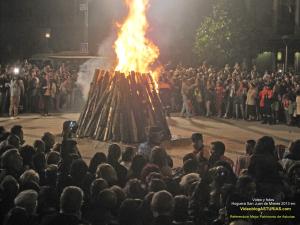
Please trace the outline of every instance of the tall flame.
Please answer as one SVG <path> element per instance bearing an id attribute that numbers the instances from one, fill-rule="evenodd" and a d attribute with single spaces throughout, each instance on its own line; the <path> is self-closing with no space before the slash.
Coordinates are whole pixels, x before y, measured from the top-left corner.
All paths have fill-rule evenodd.
<path id="1" fill-rule="evenodd" d="M 148 24 L 146 16 L 147 7 L 148 7 L 149 0 L 125 0 L 127 5 L 129 9 L 129 14 L 123 25 L 121 26 L 119 31 L 118 38 L 115 43 L 115 51 L 118 59 L 118 63 L 115 69 L 116 71 L 120 71 L 126 73 L 132 71 L 140 72 L 143 73 L 150 72 L 150 67 L 155 61 L 159 55 L 159 51 L 158 47 L 153 44 L 150 40 L 146 38 L 146 33 L 148 29 Z"/>

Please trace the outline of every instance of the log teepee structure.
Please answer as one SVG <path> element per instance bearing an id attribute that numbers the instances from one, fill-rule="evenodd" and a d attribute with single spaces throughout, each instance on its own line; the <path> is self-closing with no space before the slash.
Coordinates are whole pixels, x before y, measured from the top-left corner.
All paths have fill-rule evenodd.
<path id="1" fill-rule="evenodd" d="M 77 134 L 80 137 L 90 137 L 102 141 L 110 141 L 128 143 L 139 143 L 145 141 L 147 136 L 147 128 L 154 126 L 161 128 L 165 140 L 171 138 L 171 136 L 160 99 L 157 93 L 154 80 L 150 74 L 143 74 L 132 72 L 126 76 L 124 73 L 96 70 L 91 84 L 87 101 L 79 119 Z"/>

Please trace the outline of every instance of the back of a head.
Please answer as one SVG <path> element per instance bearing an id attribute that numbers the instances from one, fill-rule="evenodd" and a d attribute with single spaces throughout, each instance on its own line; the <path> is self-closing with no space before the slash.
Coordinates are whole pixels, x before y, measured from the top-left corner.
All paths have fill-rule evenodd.
<path id="1" fill-rule="evenodd" d="M 197 181 L 198 183 L 201 179 L 199 174 L 195 173 L 189 173 L 191 174 L 187 174 L 182 177 L 180 182 L 180 186 L 183 191 L 187 194 L 192 194 L 188 192 L 192 191 L 190 190 Z"/>
<path id="2" fill-rule="evenodd" d="M 69 186 L 65 188 L 64 189 L 60 197 L 60 209 L 62 213 L 71 214 L 78 214 L 80 211 L 83 201 L 83 191 L 78 187 L 73 186 Z"/>
<path id="3" fill-rule="evenodd" d="M 211 143 L 213 146 L 214 150 L 216 154 L 222 156 L 220 155 L 224 155 L 225 151 L 225 146 L 223 142 L 219 141 L 216 141 Z"/>
<path id="4" fill-rule="evenodd" d="M 150 127 L 148 133 L 148 140 L 153 143 L 157 144 L 159 143 L 161 138 L 159 137 L 162 130 L 161 128 L 153 126 L 154 127 Z"/>
<path id="5" fill-rule="evenodd" d="M 155 178 L 151 180 L 148 187 L 149 192 L 156 192 L 164 190 L 166 190 L 166 186 L 165 182 L 161 179 L 159 179 Z"/>
<path id="6" fill-rule="evenodd" d="M 97 152 L 97 154 L 96 152 L 90 161 L 89 168 L 89 172 L 94 173 L 92 174 L 96 173 L 96 170 L 99 164 L 100 165 L 101 163 L 105 163 L 107 162 L 107 158 L 105 154 L 102 152 Z"/>
<path id="7" fill-rule="evenodd" d="M 41 139 L 44 141 L 48 148 L 52 148 L 55 143 L 55 139 L 54 135 L 49 132 L 45 132 L 42 137 Z"/>
<path id="8" fill-rule="evenodd" d="M 11 134 L 7 137 L 7 143 L 10 145 L 14 146 L 15 148 L 19 148 L 20 146 L 20 139 L 17 135 Z"/>
<path id="9" fill-rule="evenodd" d="M 40 171 L 44 170 L 46 167 L 46 161 L 45 154 L 41 152 L 36 153 L 33 157 L 33 165 L 35 169 L 35 170 Z"/>
<path id="10" fill-rule="evenodd" d="M 27 165 L 27 166 L 31 166 L 32 164 L 32 160 L 33 156 L 35 153 L 35 151 L 33 147 L 29 145 L 24 145 L 26 146 L 21 147 L 20 152 L 21 157 L 23 158 L 23 162 L 24 166 Z"/>
<path id="11" fill-rule="evenodd" d="M 254 153 L 257 154 L 267 154 L 274 155 L 275 149 L 275 143 L 273 138 L 268 136 L 263 136 L 265 137 L 260 138 L 257 142 L 255 146 Z"/>
<path id="12" fill-rule="evenodd" d="M 109 189 L 105 189 L 98 193 L 98 194 L 96 198 L 96 205 L 99 209 L 103 209 L 110 210 L 115 208 L 117 204 L 117 198 L 115 192 Z"/>
<path id="13" fill-rule="evenodd" d="M 254 154 L 253 153 L 254 147 L 255 149 L 256 141 L 254 140 L 247 140 L 246 143 L 247 144 L 246 147 L 246 153 L 250 155 Z"/>
<path id="14" fill-rule="evenodd" d="M 54 165 L 58 165 L 61 159 L 60 157 L 60 153 L 55 151 L 50 151 L 47 155 L 46 159 L 47 165 L 51 165 L 52 164 Z"/>
<path id="15" fill-rule="evenodd" d="M 70 172 L 71 177 L 76 180 L 81 181 L 82 178 L 83 180 L 88 170 L 88 166 L 87 165 L 84 161 L 85 160 L 79 159 L 77 159 L 73 161 L 71 165 Z"/>
<path id="16" fill-rule="evenodd" d="M 174 201 L 174 220 L 177 222 L 182 222 L 186 221 L 189 217 L 188 212 L 188 208 L 189 200 L 187 196 L 183 195 L 177 195 L 179 196 L 175 196 Z"/>
<path id="17" fill-rule="evenodd" d="M 76 140 L 70 139 L 64 139 L 62 142 L 60 150 L 61 150 L 60 154 L 63 159 L 67 158 L 72 154 L 77 154 L 77 144 Z"/>
<path id="18" fill-rule="evenodd" d="M 6 175 L 2 180 L 0 184 L 0 189 L 2 190 L 2 194 L 6 195 L 4 196 L 9 198 L 11 198 L 9 199 L 15 198 L 19 190 L 19 184 L 17 180 L 12 176 L 10 175 Z"/>
<path id="19" fill-rule="evenodd" d="M 150 162 L 156 165 L 161 168 L 168 165 L 167 157 L 167 153 L 166 153 L 165 149 L 162 148 L 157 146 L 158 147 L 154 147 L 151 151 L 150 160 Z"/>
<path id="20" fill-rule="evenodd" d="M 48 165 L 45 171 L 45 180 L 47 185 L 55 186 L 57 182 L 58 166 L 53 164 L 49 164 L 51 165 Z"/>
<path id="21" fill-rule="evenodd" d="M 108 184 L 104 179 L 100 178 L 99 178 L 95 180 L 94 180 L 91 185 L 90 189 L 90 193 L 91 199 L 96 198 L 97 195 L 103 190 L 107 188 L 108 188 Z"/>
<path id="22" fill-rule="evenodd" d="M 185 161 L 183 167 L 184 172 L 185 174 L 192 173 L 197 173 L 199 170 L 199 165 L 197 160 L 195 159 L 188 159 L 190 160 Z"/>
<path id="23" fill-rule="evenodd" d="M 39 214 L 43 212 L 47 212 L 50 209 L 54 209 L 58 210 L 59 205 L 57 192 L 56 189 L 52 188 L 49 186 L 45 186 L 41 187 L 38 198 L 38 204 L 37 213 Z"/>
<path id="24" fill-rule="evenodd" d="M 4 126 L 0 126 L 0 136 L 4 134 L 5 133 L 6 133 L 5 127 Z"/>
<path id="25" fill-rule="evenodd" d="M 20 182 L 21 184 L 25 184 L 30 182 L 34 182 L 38 184 L 39 184 L 40 179 L 39 178 L 39 174 L 35 171 L 31 169 L 30 170 L 26 170 L 20 177 Z"/>
<path id="26" fill-rule="evenodd" d="M 33 145 L 36 151 L 38 152 L 45 153 L 45 144 L 43 140 L 35 140 Z"/>
<path id="27" fill-rule="evenodd" d="M 297 158 L 295 159 L 300 160 L 300 141 L 299 139 L 295 141 L 291 144 L 291 145 L 289 150 L 292 155 L 293 153 L 294 158 Z"/>
<path id="28" fill-rule="evenodd" d="M 119 158 L 120 160 L 121 153 L 121 149 L 119 145 L 117 144 L 111 144 L 108 149 L 107 161 L 110 163 L 113 163 L 118 162 Z"/>
<path id="29" fill-rule="evenodd" d="M 141 155 L 137 155 L 133 157 L 132 163 L 130 168 L 133 172 L 137 173 L 140 173 L 146 164 L 147 163 L 145 158 Z"/>
<path id="30" fill-rule="evenodd" d="M 126 195 L 123 189 L 120 187 L 116 185 L 113 186 L 109 188 L 109 189 L 113 191 L 115 193 L 117 200 L 117 207 L 120 207 L 121 203 L 126 199 Z"/>
<path id="31" fill-rule="evenodd" d="M 19 154 L 17 149 L 10 149 L 3 153 L 1 157 L 1 164 L 2 168 L 10 170 L 10 168 L 17 166 L 14 164 L 16 157 L 18 157 Z M 18 166 L 23 166 L 23 160 L 20 160 L 20 165 Z M 21 156 L 20 157 L 19 155 L 20 159 L 22 159 Z M 18 168 L 20 169 L 22 168 Z"/>
<path id="32" fill-rule="evenodd" d="M 140 180 L 136 179 L 132 179 L 127 182 L 125 187 L 124 190 L 128 198 L 138 199 L 142 199 L 144 197 L 145 193 L 145 191 Z"/>
<path id="33" fill-rule="evenodd" d="M 133 147 L 126 147 L 125 150 L 122 155 L 122 161 L 129 162 L 131 162 L 134 156 L 135 152 L 135 151 Z"/>
<path id="34" fill-rule="evenodd" d="M 148 164 L 146 165 L 145 165 L 141 172 L 141 180 L 144 181 L 145 181 L 149 174 L 154 173 L 152 172 L 161 173 L 160 169 L 157 165 L 153 164 Z"/>
<path id="35" fill-rule="evenodd" d="M 203 135 L 200 133 L 193 133 L 191 137 L 193 143 L 195 143 L 200 140 L 203 141 Z"/>
<path id="36" fill-rule="evenodd" d="M 20 207 L 14 207 L 8 212 L 6 217 L 3 223 L 3 225 L 21 225 L 19 224 L 25 225 L 29 225 L 29 218 L 28 214 L 24 208 Z"/>
<path id="37" fill-rule="evenodd" d="M 21 192 L 20 192 L 16 197 L 14 201 L 15 205 L 15 206 L 25 208 L 28 214 L 32 214 L 35 212 L 37 205 L 38 194 L 36 191 L 32 190 L 26 190 Z"/>
<path id="38" fill-rule="evenodd" d="M 10 132 L 15 135 L 19 137 L 22 142 L 21 138 L 22 139 L 23 138 L 22 127 L 21 125 L 15 125 L 11 128 Z"/>
<path id="39" fill-rule="evenodd" d="M 174 203 L 174 199 L 172 195 L 169 192 L 165 191 L 160 191 L 156 193 L 153 196 L 151 203 L 151 208 L 154 216 L 165 215 L 171 215 L 172 211 L 173 213 Z"/>
<path id="40" fill-rule="evenodd" d="M 141 214 L 141 208 L 142 202 L 141 200 L 133 199 L 127 199 L 121 204 L 119 212 L 119 224 L 122 225 L 139 225 L 142 223 L 142 219 L 140 216 L 136 216 Z"/>
<path id="41" fill-rule="evenodd" d="M 115 170 L 110 164 L 104 163 L 98 166 L 96 173 L 96 177 L 99 178 L 104 178 L 102 179 L 106 180 L 109 185 L 114 185 L 118 180 L 117 174 Z"/>

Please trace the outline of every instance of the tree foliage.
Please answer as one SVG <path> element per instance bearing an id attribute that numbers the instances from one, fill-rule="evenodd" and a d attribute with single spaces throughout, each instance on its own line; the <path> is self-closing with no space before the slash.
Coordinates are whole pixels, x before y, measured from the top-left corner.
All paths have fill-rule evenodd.
<path id="1" fill-rule="evenodd" d="M 250 13 L 246 9 L 243 0 L 215 0 L 212 13 L 210 16 L 206 17 L 200 26 L 197 31 L 194 51 L 198 56 L 200 61 L 206 60 L 211 63 L 218 65 L 223 65 L 228 62 L 231 63 L 240 62 L 245 58 L 250 59 L 255 53 L 257 48 L 259 48 L 258 41 L 258 32 Z"/>

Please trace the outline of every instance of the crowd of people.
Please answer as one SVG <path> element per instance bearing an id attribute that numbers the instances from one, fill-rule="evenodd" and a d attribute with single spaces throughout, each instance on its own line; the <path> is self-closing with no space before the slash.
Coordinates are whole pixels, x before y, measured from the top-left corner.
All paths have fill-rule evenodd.
<path id="1" fill-rule="evenodd" d="M 15 125 L 10 130 L 0 127 L 0 155 L 1 159 L 0 182 L 0 223 L 6 225 L 67 225 L 81 225 L 85 224 L 96 225 L 251 225 L 259 224 L 270 225 L 280 224 L 285 225 L 300 224 L 299 217 L 300 207 L 300 140 L 294 141 L 286 151 L 277 147 L 271 137 L 265 136 L 257 140 L 248 140 L 245 145 L 245 155 L 239 157 L 235 163 L 225 155 L 226 147 L 222 141 L 215 141 L 211 143 L 209 156 L 206 157 L 203 137 L 201 133 L 194 133 L 191 138 L 193 145 L 191 152 L 182 157 L 182 167 L 174 168 L 173 161 L 161 144 L 160 136 L 155 128 L 149 128 L 148 140 L 137 147 L 127 147 L 123 149 L 117 144 L 110 144 L 107 153 L 97 152 L 88 163 L 82 158 L 76 142 L 68 133 L 68 128 L 63 133 L 63 139 L 59 144 L 51 133 L 47 132 L 32 145 L 25 144 L 23 131 L 21 126 Z M 241 203 L 251 202 L 255 199 L 270 199 L 277 203 L 284 202 L 297 205 L 291 206 L 291 211 L 284 211 L 286 218 L 280 219 L 275 216 L 283 212 L 253 211 L 244 212 L 231 202 Z M 244 219 L 248 215 L 256 215 L 258 219 Z M 270 217 L 267 219 L 259 217 L 266 214 Z"/>
<path id="2" fill-rule="evenodd" d="M 159 77 L 159 90 L 162 101 L 168 112 L 181 112 L 182 116 L 190 117 L 194 115 L 211 116 L 215 116 L 227 118 L 242 119 L 252 121 L 260 121 L 271 124 L 283 123 L 300 126 L 300 76 L 292 73 L 285 73 L 281 71 L 261 74 L 258 73 L 255 65 L 250 72 L 243 66 L 236 63 L 232 69 L 227 63 L 224 68 L 218 69 L 204 62 L 199 68 L 186 68 L 179 66 L 173 70 L 168 69 Z"/>
<path id="3" fill-rule="evenodd" d="M 82 100 L 82 96 L 80 88 L 76 82 L 77 78 L 78 67 L 68 62 L 54 67 L 49 63 L 41 65 L 36 64 L 32 64 L 25 60 L 25 61 L 14 63 L 15 64 L 0 65 L 0 116 L 9 116 L 12 118 L 16 118 L 21 113 L 40 113 L 45 116 L 49 115 L 49 112 L 58 112 L 72 109 L 75 106 Z"/>

